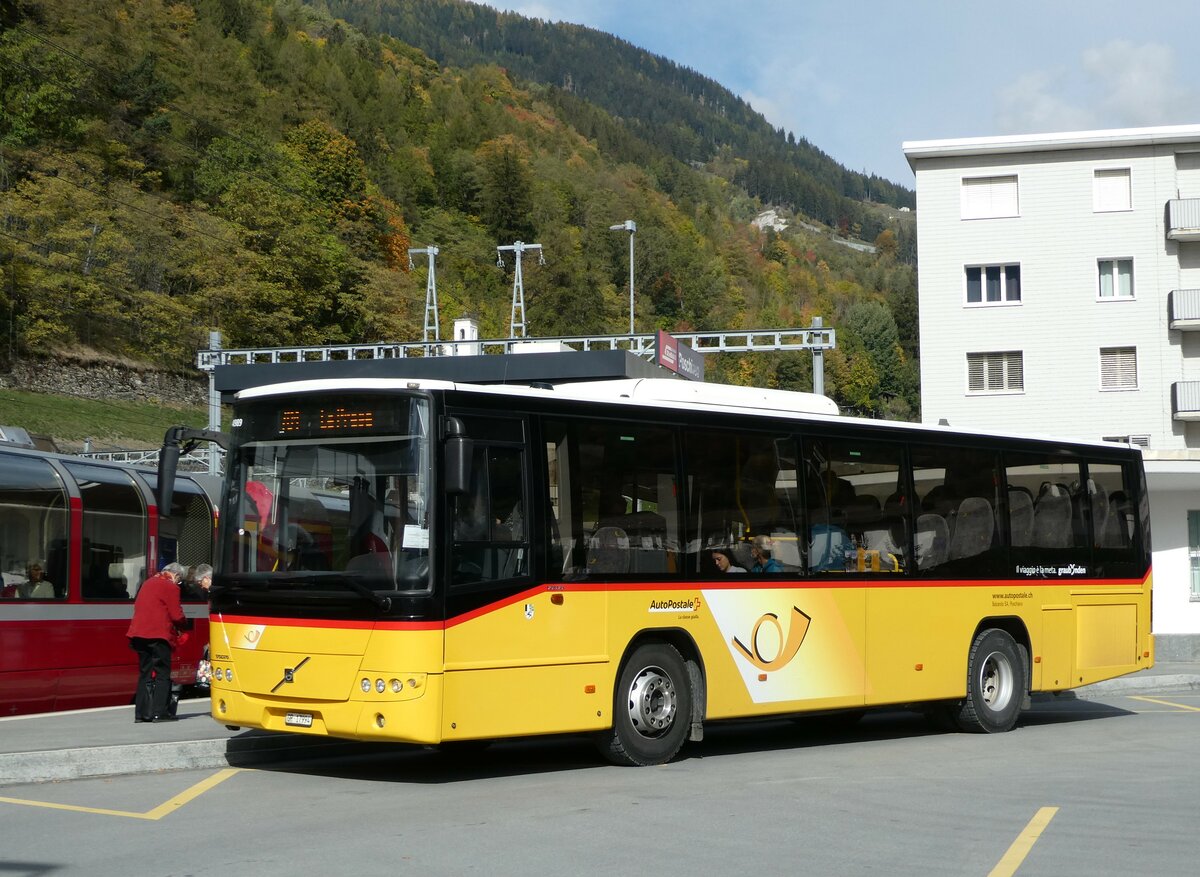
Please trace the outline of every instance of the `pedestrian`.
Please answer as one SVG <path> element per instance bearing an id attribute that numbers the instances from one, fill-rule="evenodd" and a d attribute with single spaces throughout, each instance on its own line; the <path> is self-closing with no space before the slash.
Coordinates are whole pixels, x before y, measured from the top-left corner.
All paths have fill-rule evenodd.
<path id="1" fill-rule="evenodd" d="M 169 563 L 156 575 L 143 582 L 135 598 L 132 621 L 127 633 L 132 648 L 139 656 L 139 676 L 135 697 L 135 722 L 176 721 L 169 709 L 171 690 L 171 658 L 173 649 L 187 640 L 186 628 L 190 626 L 181 607 L 180 586 L 186 570 L 180 563 Z"/>
<path id="2" fill-rule="evenodd" d="M 213 568 L 210 564 L 200 564 L 193 569 L 191 578 L 193 583 L 200 591 L 200 595 L 207 599 L 210 597 L 210 591 L 212 582 Z"/>

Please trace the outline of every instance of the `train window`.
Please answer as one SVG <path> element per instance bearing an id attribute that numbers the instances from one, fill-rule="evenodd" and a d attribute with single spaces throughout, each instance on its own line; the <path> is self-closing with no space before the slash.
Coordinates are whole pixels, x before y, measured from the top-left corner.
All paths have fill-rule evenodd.
<path id="1" fill-rule="evenodd" d="M 0 535 L 0 570 L 3 576 L 0 599 L 62 599 L 67 594 L 67 531 L 68 519 L 66 491 L 59 476 L 46 461 L 18 455 L 0 454 Z"/>
<path id="2" fill-rule="evenodd" d="M 201 488 L 192 481 L 180 479 L 176 484 L 174 492 L 170 517 L 160 520 L 159 537 L 159 566 L 174 561 L 191 568 L 201 564 L 211 564 L 213 559 L 213 533 L 214 523 L 211 503 Z M 202 596 L 193 592 L 191 596 Z"/>
<path id="3" fill-rule="evenodd" d="M 147 521 L 145 505 L 131 475 L 119 469 L 69 462 L 64 465 L 77 482 L 82 496 L 82 553 L 81 576 L 82 596 L 86 599 L 131 600 L 147 574 Z"/>

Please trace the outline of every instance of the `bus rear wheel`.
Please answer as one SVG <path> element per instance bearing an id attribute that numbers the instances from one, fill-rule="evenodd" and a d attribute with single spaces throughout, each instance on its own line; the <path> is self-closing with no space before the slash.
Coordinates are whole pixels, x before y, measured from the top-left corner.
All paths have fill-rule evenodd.
<path id="1" fill-rule="evenodd" d="M 677 649 L 665 642 L 639 646 L 623 665 L 614 695 L 613 728 L 598 739 L 600 750 L 613 764 L 639 766 L 663 764 L 671 760 L 682 747 L 690 727 L 693 699 L 690 677 L 683 659 Z"/>
<path id="2" fill-rule="evenodd" d="M 994 628 L 981 631 L 976 637 L 969 652 L 968 663 L 967 695 L 955 716 L 958 725 L 963 731 L 989 733 L 1005 732 L 1012 729 L 1017 721 L 1028 685 L 1025 675 L 1025 665 L 1016 642 L 1007 632 Z"/>

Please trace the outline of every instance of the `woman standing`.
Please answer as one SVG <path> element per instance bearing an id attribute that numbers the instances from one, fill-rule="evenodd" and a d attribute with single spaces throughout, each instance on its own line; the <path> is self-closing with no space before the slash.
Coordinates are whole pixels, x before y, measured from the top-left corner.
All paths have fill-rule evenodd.
<path id="1" fill-rule="evenodd" d="M 169 563 L 159 573 L 143 582 L 136 596 L 131 624 L 127 633 L 131 646 L 139 658 L 139 677 L 135 697 L 135 722 L 175 721 L 176 717 L 169 714 L 171 657 L 174 647 L 186 641 L 189 623 L 181 609 L 180 584 L 185 574 L 185 568 L 179 563 Z"/>

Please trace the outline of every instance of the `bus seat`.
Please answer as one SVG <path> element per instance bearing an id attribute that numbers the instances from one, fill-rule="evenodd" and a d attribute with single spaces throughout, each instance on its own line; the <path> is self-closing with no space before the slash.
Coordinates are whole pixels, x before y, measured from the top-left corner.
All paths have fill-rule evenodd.
<path id="1" fill-rule="evenodd" d="M 799 542 L 796 533 L 790 530 L 775 530 L 770 535 L 775 547 L 774 548 L 773 557 L 788 571 L 798 570 L 802 565 L 802 561 Z"/>
<path id="2" fill-rule="evenodd" d="M 1012 545 L 1018 547 L 1030 546 L 1033 542 L 1034 516 L 1034 506 L 1032 492 L 1025 488 L 1017 486 L 1013 486 L 1008 489 L 1010 533 Z"/>
<path id="3" fill-rule="evenodd" d="M 1103 539 L 1110 513 L 1110 509 L 1107 492 L 1103 485 L 1096 483 L 1093 479 L 1088 479 L 1087 484 L 1088 488 L 1090 512 L 1092 519 L 1092 533 L 1093 543 L 1098 547 L 1103 543 Z"/>
<path id="4" fill-rule="evenodd" d="M 953 560 L 971 557 L 984 553 L 991 547 L 995 526 L 994 516 L 990 502 L 982 497 L 967 497 L 960 504 L 955 517 L 954 527 L 949 539 L 948 559 Z"/>
<path id="5" fill-rule="evenodd" d="M 1109 497 L 1109 508 L 1101 543 L 1102 547 L 1111 548 L 1120 548 L 1127 547 L 1131 541 L 1131 530 L 1127 524 L 1126 509 L 1127 502 L 1126 495 L 1123 491 L 1114 491 Z"/>
<path id="6" fill-rule="evenodd" d="M 915 546 L 917 558 L 917 566 L 920 571 L 932 569 L 944 563 L 947 557 L 949 538 L 949 531 L 945 520 L 942 516 L 931 513 L 918 515 L 916 523 Z"/>
<path id="7" fill-rule="evenodd" d="M 1048 483 L 1043 488 L 1035 506 L 1033 544 L 1038 547 L 1062 548 L 1072 546 L 1072 511 L 1071 498 L 1062 486 Z"/>
<path id="8" fill-rule="evenodd" d="M 622 528 L 605 526 L 596 530 L 589 540 L 587 556 L 587 569 L 589 573 L 601 575 L 627 573 L 630 566 L 630 544 L 628 536 Z"/>

